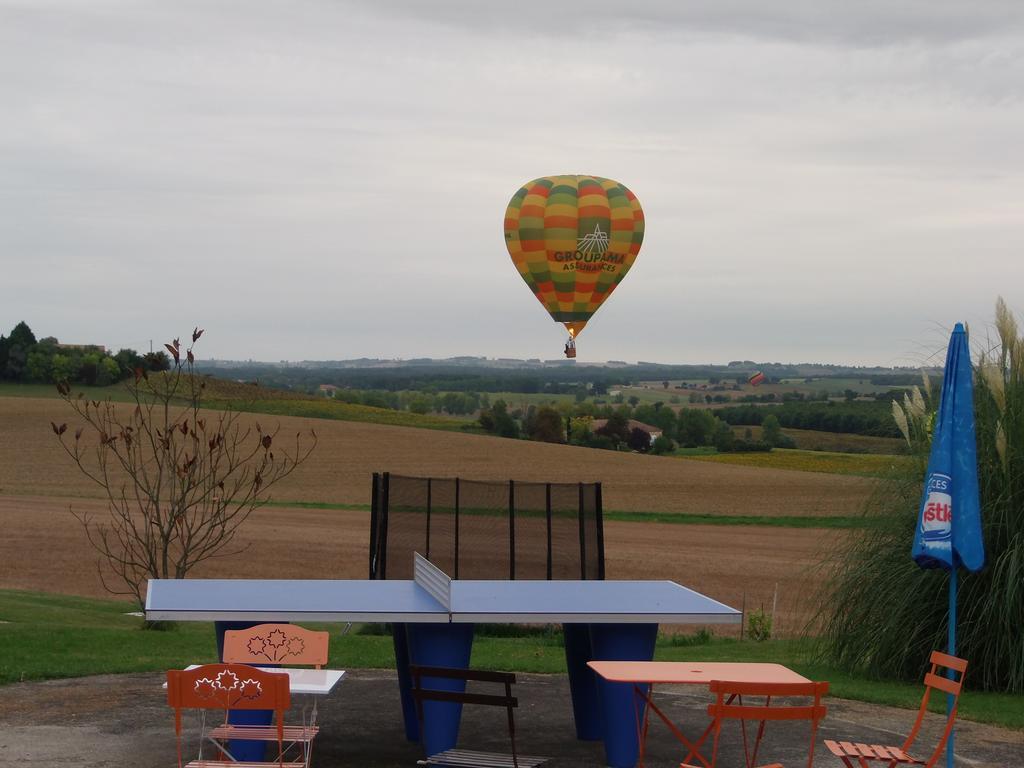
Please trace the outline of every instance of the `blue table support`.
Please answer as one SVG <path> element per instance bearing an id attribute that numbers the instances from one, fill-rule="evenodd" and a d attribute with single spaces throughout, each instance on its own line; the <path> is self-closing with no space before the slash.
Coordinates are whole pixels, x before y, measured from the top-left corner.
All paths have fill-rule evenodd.
<path id="1" fill-rule="evenodd" d="M 462 707 L 460 703 L 429 701 L 423 703 L 423 732 L 419 731 L 415 706 L 411 692 L 411 676 L 408 669 L 408 664 L 461 668 L 469 668 L 474 630 L 474 624 L 449 623 L 411 623 L 395 626 L 393 632 L 400 691 L 407 738 L 413 741 L 418 734 L 427 756 L 453 748 L 457 743 Z M 466 680 L 423 677 L 424 685 L 432 689 L 464 692 Z M 404 643 L 401 637 L 404 628 Z"/>
<path id="2" fill-rule="evenodd" d="M 235 760 L 242 762 L 260 762 L 264 760 L 267 749 L 267 743 L 262 741 L 242 740 L 235 739 L 228 742 L 228 748 Z M 273 710 L 230 710 L 228 714 L 228 722 L 237 725 L 271 725 L 273 718 Z M 215 621 L 215 627 L 218 659 L 223 660 L 224 641 L 225 631 L 230 630 L 246 629 L 263 622 L 225 621 Z"/>
<path id="3" fill-rule="evenodd" d="M 563 629 L 566 663 L 577 739 L 588 741 L 602 740 L 603 734 L 603 720 L 601 711 L 597 684 L 598 676 L 587 666 L 587 662 L 593 659 L 591 636 L 591 624 L 564 624 Z"/>
<path id="4" fill-rule="evenodd" d="M 642 719 L 644 711 L 636 709 L 636 696 L 633 683 L 615 683 L 607 681 L 592 673 L 597 680 L 604 732 L 606 764 L 612 768 L 631 768 L 636 764 L 639 753 L 639 745 L 637 727 L 637 714 Z M 648 661 L 653 660 L 658 624 L 593 624 L 590 629 L 593 660 L 636 661 Z M 641 692 L 647 694 L 647 686 L 641 686 Z"/>

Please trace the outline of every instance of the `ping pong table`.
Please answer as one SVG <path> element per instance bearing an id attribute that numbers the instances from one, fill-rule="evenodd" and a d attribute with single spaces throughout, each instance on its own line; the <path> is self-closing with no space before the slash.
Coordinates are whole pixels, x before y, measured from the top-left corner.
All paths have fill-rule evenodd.
<path id="1" fill-rule="evenodd" d="M 286 621 L 303 622 L 392 622 L 397 668 L 407 736 L 414 741 L 420 737 L 408 669 L 409 664 L 468 668 L 475 623 L 562 624 L 577 738 L 591 740 L 604 739 L 607 764 L 613 768 L 631 768 L 638 758 L 632 684 L 605 681 L 586 666 L 590 660 L 651 661 L 659 623 L 684 624 L 740 623 L 741 615 L 737 610 L 671 581 L 546 581 L 454 580 L 417 553 L 413 580 L 243 580 L 226 579 L 149 580 L 146 602 L 147 620 L 238 622 Z M 422 742 L 428 756 L 455 746 L 462 706 L 445 702 L 424 702 Z M 461 681 L 430 680 L 431 688 L 459 686 Z"/>

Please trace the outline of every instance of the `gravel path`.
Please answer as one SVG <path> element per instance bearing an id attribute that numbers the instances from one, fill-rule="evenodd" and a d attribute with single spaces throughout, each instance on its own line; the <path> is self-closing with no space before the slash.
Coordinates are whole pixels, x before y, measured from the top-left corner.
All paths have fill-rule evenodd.
<path id="1" fill-rule="evenodd" d="M 0 687 L 0 767 L 73 766 L 77 768 L 165 768 L 175 762 L 173 720 L 161 689 L 161 674 L 136 674 L 17 684 Z M 320 706 L 323 730 L 314 755 L 313 766 L 413 767 L 420 756 L 417 746 L 404 740 L 394 672 L 385 670 L 356 670 Z M 549 768 L 578 768 L 604 765 L 600 743 L 577 742 L 574 736 L 568 700 L 568 681 L 563 675 L 520 675 L 518 725 L 521 752 L 553 756 Z M 815 765 L 841 768 L 839 761 L 823 750 L 820 739 L 841 737 L 876 743 L 895 743 L 912 722 L 913 712 L 833 699 L 819 739 Z M 958 728 L 958 765 L 973 768 L 1006 768 L 1020 765 L 1024 756 L 1024 733 L 964 721 Z M 503 711 L 469 707 L 463 719 L 462 745 L 472 748 L 507 750 Z M 765 760 L 780 760 L 790 768 L 803 765 L 808 732 L 802 724 L 783 724 L 770 729 L 761 756 Z M 658 701 L 677 722 L 689 723 L 689 731 L 705 721 L 706 692 L 696 687 L 667 687 L 658 690 Z M 649 766 L 677 766 L 682 754 L 663 726 L 654 723 L 651 730 Z M 743 765 L 739 732 L 723 732 L 722 767 Z M 937 717 L 929 720 L 923 738 L 926 745 L 942 721 Z"/>

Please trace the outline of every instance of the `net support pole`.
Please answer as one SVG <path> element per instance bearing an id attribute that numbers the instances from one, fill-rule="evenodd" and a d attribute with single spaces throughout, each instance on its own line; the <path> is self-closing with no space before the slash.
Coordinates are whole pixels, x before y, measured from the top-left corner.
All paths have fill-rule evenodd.
<path id="1" fill-rule="evenodd" d="M 369 563 L 369 578 L 373 580 L 376 576 L 375 572 L 377 548 L 378 544 L 379 489 L 380 477 L 379 473 L 374 472 L 372 475 L 371 498 L 371 511 L 370 528 Z"/>
<path id="2" fill-rule="evenodd" d="M 459 563 L 460 545 L 459 541 L 460 503 L 460 479 L 456 476 L 454 491 L 454 579 L 459 579 Z"/>
<path id="3" fill-rule="evenodd" d="M 949 608 L 947 652 L 951 657 L 956 655 L 957 569 L 955 562 L 950 572 L 949 589 Z M 946 751 L 946 762 L 947 768 L 954 768 L 954 749 L 955 725 L 950 730 Z M 953 695 L 947 693 L 947 717 L 952 711 L 954 699 Z M 951 680 L 955 678 L 955 670 L 949 669 L 946 674 Z"/>
<path id="4" fill-rule="evenodd" d="M 426 519 L 426 535 L 425 556 L 429 561 L 430 557 L 430 537 L 431 517 L 432 495 L 432 479 L 427 477 Z"/>
<path id="5" fill-rule="evenodd" d="M 551 483 L 546 483 L 546 576 L 547 580 L 551 580 L 553 572 L 552 563 L 553 554 L 552 551 L 552 518 L 551 495 Z"/>
<path id="6" fill-rule="evenodd" d="M 509 580 L 515 580 L 516 576 L 515 537 L 515 481 L 510 479 L 509 484 L 508 506 L 509 518 Z"/>
<path id="7" fill-rule="evenodd" d="M 595 502 L 595 514 L 597 545 L 598 550 L 597 555 L 598 579 L 603 581 L 606 577 L 605 570 L 605 551 L 603 531 L 603 511 L 602 484 L 599 482 L 594 484 Z"/>
<path id="8" fill-rule="evenodd" d="M 587 579 L 586 558 L 586 541 L 584 511 L 584 488 L 583 483 L 578 483 L 578 510 L 579 532 L 580 560 L 580 577 L 583 581 Z"/>
<path id="9" fill-rule="evenodd" d="M 377 578 L 386 579 L 388 539 L 389 497 L 389 488 L 390 476 L 388 472 L 382 473 L 381 502 L 381 532 L 380 537 L 379 574 Z"/>

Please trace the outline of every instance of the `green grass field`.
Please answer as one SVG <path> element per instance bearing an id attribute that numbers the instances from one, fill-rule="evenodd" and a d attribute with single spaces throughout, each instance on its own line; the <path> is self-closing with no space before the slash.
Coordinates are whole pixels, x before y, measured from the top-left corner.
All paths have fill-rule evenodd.
<path id="1" fill-rule="evenodd" d="M 159 671 L 217 659 L 211 623 L 180 623 L 161 630 L 144 630 L 142 619 L 127 614 L 133 607 L 127 602 L 0 590 L 0 684 L 101 674 Z M 703 636 L 671 635 L 659 637 L 655 658 L 662 660 L 723 661 L 763 661 L 783 664 L 810 678 L 830 680 L 834 696 L 903 707 L 915 707 L 919 701 L 920 685 L 870 680 L 848 675 L 814 662 L 811 643 L 798 640 L 776 640 L 761 643 Z M 492 633 L 484 626 L 473 646 L 472 666 L 542 673 L 566 672 L 560 631 L 540 629 L 514 634 L 497 626 Z M 331 630 L 331 665 L 349 668 L 394 668 L 392 638 L 377 627 L 338 635 L 339 625 L 309 625 Z M 968 691 L 961 698 L 961 713 L 966 718 L 1024 730 L 1024 697 Z"/>
<path id="2" fill-rule="evenodd" d="M 217 379 L 209 379 L 203 402 L 204 407 L 215 409 L 229 408 L 240 411 L 285 416 L 293 416 L 454 431 L 481 431 L 472 419 L 413 413 L 346 403 L 334 400 Z M 76 394 L 80 392 L 90 399 L 101 401 L 133 402 L 123 382 L 105 387 L 74 386 L 71 391 Z M 58 397 L 54 385 L 1 383 L 0 397 Z"/>
<path id="3" fill-rule="evenodd" d="M 911 458 L 905 456 L 866 454 L 854 454 L 794 449 L 774 449 L 768 452 L 732 453 L 718 453 L 700 449 L 682 449 L 673 454 L 679 457 L 694 460 L 755 467 L 884 478 L 895 468 L 905 465 Z"/>
<path id="4" fill-rule="evenodd" d="M 422 415 L 409 412 L 346 403 L 337 400 L 313 399 L 225 400 L 210 398 L 203 402 L 206 407 L 217 409 L 230 407 L 240 411 L 276 415 L 338 420 L 395 426 L 411 427 L 452 431 L 483 431 L 474 427 L 475 422 L 469 419 L 427 414 Z"/>

